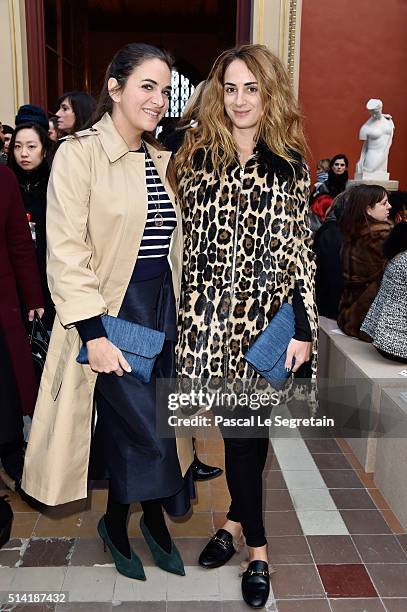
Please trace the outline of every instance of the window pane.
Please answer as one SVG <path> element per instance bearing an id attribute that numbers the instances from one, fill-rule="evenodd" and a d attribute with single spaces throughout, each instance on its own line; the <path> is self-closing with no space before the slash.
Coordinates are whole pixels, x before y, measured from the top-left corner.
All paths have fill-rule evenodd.
<path id="1" fill-rule="evenodd" d="M 171 85 L 172 89 L 171 94 L 171 98 L 169 108 L 165 116 L 168 117 L 179 117 L 182 115 L 185 106 L 195 89 L 195 87 L 191 81 L 185 76 L 181 74 L 174 68 L 172 71 L 172 78 Z"/>

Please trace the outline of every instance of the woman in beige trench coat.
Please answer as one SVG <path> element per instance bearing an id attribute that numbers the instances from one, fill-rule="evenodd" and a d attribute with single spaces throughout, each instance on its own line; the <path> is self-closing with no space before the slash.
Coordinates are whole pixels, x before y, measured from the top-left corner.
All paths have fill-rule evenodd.
<path id="1" fill-rule="evenodd" d="M 131 44 L 118 51 L 108 68 L 93 127 L 68 138 L 59 148 L 54 161 L 48 193 L 47 229 L 48 251 L 48 279 L 57 314 L 28 444 L 22 487 L 28 494 L 46 504 L 55 505 L 86 497 L 91 440 L 93 397 L 95 392 L 98 419 L 92 445 L 92 456 L 109 480 L 108 508 L 97 528 L 111 552 L 118 571 L 130 577 L 145 580 L 142 564 L 129 545 L 126 524 L 130 502 L 141 501 L 144 512 L 141 527 L 157 565 L 168 571 L 184 575 L 182 560 L 168 533 L 162 513 L 162 504 L 170 513 L 179 515 L 188 510 L 185 475 L 192 461 L 192 447 L 188 438 L 160 439 L 155 428 L 155 378 L 173 376 L 175 312 L 178 307 L 183 240 L 179 208 L 174 199 L 174 184 L 170 153 L 162 150 L 151 134 L 169 106 L 172 60 L 168 54 L 149 45 Z M 142 383 L 135 378 L 121 352 L 108 340 L 100 317 L 105 313 L 164 331 L 166 336 L 163 352 L 157 360 L 151 383 Z M 89 365 L 80 365 L 75 361 L 83 342 L 87 345 Z"/>

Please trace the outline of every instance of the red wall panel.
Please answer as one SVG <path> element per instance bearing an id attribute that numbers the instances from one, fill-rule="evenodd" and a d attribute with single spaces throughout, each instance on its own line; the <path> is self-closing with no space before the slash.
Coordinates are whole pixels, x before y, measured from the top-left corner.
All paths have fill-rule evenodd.
<path id="1" fill-rule="evenodd" d="M 368 117 L 365 107 L 368 98 L 381 98 L 384 103 L 384 112 L 391 114 L 396 127 L 389 159 L 390 178 L 400 180 L 400 189 L 407 189 L 407 34 L 407 0 L 343 0 L 339 1 L 303 0 L 302 9 L 300 76 L 299 97 L 305 119 L 305 127 L 312 156 L 309 160 L 313 171 L 317 159 L 343 152 L 348 155 L 350 163 L 350 177 L 353 177 L 356 162 L 359 157 L 361 144 L 358 138 L 359 128 Z"/>

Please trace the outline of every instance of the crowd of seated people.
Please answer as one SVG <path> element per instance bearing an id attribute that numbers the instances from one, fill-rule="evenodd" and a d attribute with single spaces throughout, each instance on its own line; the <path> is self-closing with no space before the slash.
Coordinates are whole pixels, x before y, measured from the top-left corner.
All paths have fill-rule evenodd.
<path id="1" fill-rule="evenodd" d="M 407 192 L 399 191 L 388 194 L 383 187 L 376 185 L 356 185 L 345 190 L 335 197 L 331 205 L 327 210 L 324 221 L 314 235 L 314 249 L 317 267 L 316 280 L 316 296 L 319 315 L 337 320 L 338 326 L 345 334 L 373 344 L 382 356 L 393 361 L 405 362 L 407 358 L 407 278 L 406 274 L 407 252 Z"/>

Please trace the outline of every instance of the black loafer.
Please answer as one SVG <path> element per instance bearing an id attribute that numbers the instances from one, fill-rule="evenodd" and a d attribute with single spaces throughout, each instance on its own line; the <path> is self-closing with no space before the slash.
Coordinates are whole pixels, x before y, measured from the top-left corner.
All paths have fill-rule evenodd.
<path id="1" fill-rule="evenodd" d="M 241 585 L 243 598 L 246 604 L 253 608 L 259 609 L 264 607 L 268 599 L 270 591 L 270 582 L 268 564 L 263 561 L 252 561 L 242 576 L 242 583 Z"/>
<path id="2" fill-rule="evenodd" d="M 233 543 L 233 536 L 227 531 L 223 529 L 219 529 L 204 548 L 199 558 L 199 564 L 203 567 L 208 569 L 222 567 L 236 552 Z"/>
<path id="3" fill-rule="evenodd" d="M 203 481 L 212 479 L 220 476 L 223 472 L 222 468 L 212 466 L 205 464 L 199 460 L 196 455 L 192 464 L 192 469 L 193 479 L 196 481 Z"/>

